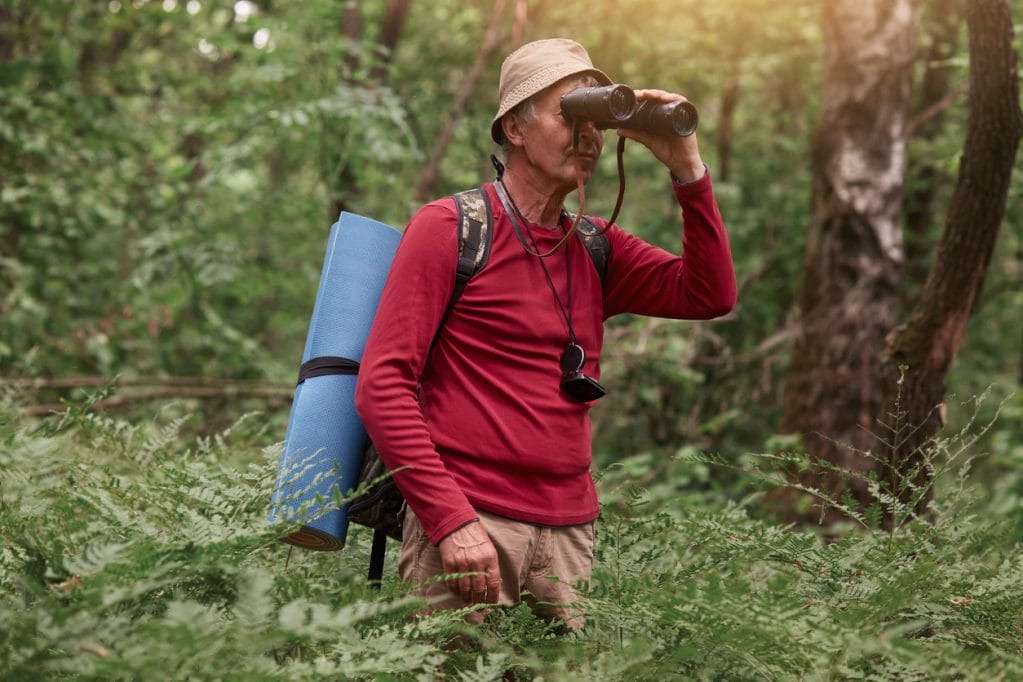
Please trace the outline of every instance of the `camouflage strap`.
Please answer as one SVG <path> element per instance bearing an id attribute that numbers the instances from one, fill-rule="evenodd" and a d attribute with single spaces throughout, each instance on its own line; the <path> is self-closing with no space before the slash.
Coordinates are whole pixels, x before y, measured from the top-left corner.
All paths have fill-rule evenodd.
<path id="1" fill-rule="evenodd" d="M 485 189 L 477 188 L 459 193 L 453 196 L 457 208 L 459 227 L 459 256 L 456 275 L 456 282 L 449 306 L 449 310 L 460 296 L 470 278 L 482 268 L 489 257 L 491 242 L 492 216 L 488 199 Z"/>
<path id="2" fill-rule="evenodd" d="M 607 267 L 611 249 L 609 241 L 603 230 L 587 216 L 583 216 L 577 228 L 577 233 L 586 248 L 603 284 L 605 280 Z M 569 217 L 573 222 L 576 215 L 569 213 Z"/>
<path id="3" fill-rule="evenodd" d="M 481 270 L 489 258 L 491 245 L 492 217 L 489 196 L 484 188 L 476 188 L 453 195 L 458 213 L 459 233 L 459 255 L 455 287 L 444 320 L 460 296 L 471 277 Z M 603 230 L 586 215 L 579 222 L 577 234 L 586 248 L 603 283 L 605 279 L 607 267 L 610 256 L 610 244 Z M 569 219 L 574 222 L 575 214 L 568 213 Z"/>

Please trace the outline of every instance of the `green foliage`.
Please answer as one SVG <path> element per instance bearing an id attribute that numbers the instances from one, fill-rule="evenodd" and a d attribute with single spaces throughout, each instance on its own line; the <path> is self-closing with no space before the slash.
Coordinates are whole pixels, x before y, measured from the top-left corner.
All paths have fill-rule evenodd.
<path id="1" fill-rule="evenodd" d="M 956 467 L 940 477 L 941 501 L 929 523 L 912 523 L 895 534 L 869 528 L 824 536 L 756 518 L 763 477 L 751 456 L 728 491 L 706 486 L 722 460 L 689 449 L 672 458 L 634 457 L 602 470 L 598 483 L 603 501 L 592 580 L 582 586 L 589 625 L 570 635 L 534 617 L 525 606 L 497 610 L 475 631 L 461 624 L 457 612 L 412 618 L 419 605 L 397 582 L 391 555 L 382 592 L 374 593 L 362 578 L 368 561 L 368 532 L 353 526 L 343 552 L 321 553 L 290 549 L 265 522 L 279 445 L 260 446 L 267 438 L 250 417 L 211 437 L 182 436 L 186 420 L 170 413 L 142 423 L 97 416 L 83 403 L 38 425 L 20 419 L 9 402 L 0 405 L 0 603 L 0 676 L 11 679 L 511 679 L 589 680 L 650 679 L 1014 679 L 1023 674 L 1023 574 L 1018 521 L 1023 504 L 1020 452 L 1000 452 L 1001 487 L 984 494 Z"/>
<path id="2" fill-rule="evenodd" d="M 438 669 L 456 679 L 661 679 L 1020 678 L 1019 543 L 1023 541 L 1023 454 L 1020 338 L 1023 184 L 1011 185 L 1006 220 L 966 341 L 948 379 L 951 434 L 972 420 L 991 425 L 967 452 L 988 452 L 965 479 L 952 470 L 939 482 L 935 519 L 892 536 L 876 530 L 880 515 L 864 515 L 858 532 L 827 539 L 760 520 L 757 506 L 772 459 L 753 455 L 774 432 L 811 195 L 810 143 L 817 115 L 823 49 L 816 2 L 531 1 L 523 40 L 565 34 L 586 43 L 597 63 L 623 82 L 684 92 L 701 110 L 700 141 L 730 235 L 740 286 L 739 306 L 727 319 L 702 324 L 623 317 L 609 322 L 601 369 L 611 394 L 594 409 L 595 445 L 605 503 L 597 569 L 588 590 L 592 623 L 580 636 L 563 636 L 521 608 L 493 613 L 484 628 L 467 633 L 452 613 L 413 621 L 415 607 L 390 575 L 379 597 L 362 583 L 368 538 L 357 529 L 340 554 L 290 553 L 264 525 L 284 411 L 246 418 L 252 402 L 211 403 L 216 419 L 203 420 L 195 403 L 171 403 L 145 417 L 98 418 L 90 407 L 114 389 L 71 398 L 66 411 L 37 426 L 14 416 L 28 398 L 0 385 L 0 426 L 0 677 L 22 678 L 149 679 L 434 678 Z M 413 2 L 404 32 L 385 70 L 375 40 L 388 4 L 384 0 L 283 2 L 10 0 L 0 11 L 0 376 L 169 375 L 292 381 L 304 340 L 329 225 L 342 207 L 401 226 L 414 211 L 414 182 L 476 57 L 493 5 L 489 0 Z M 935 134 L 912 140 L 910 188 L 934 188 L 934 220 L 911 240 L 913 263 L 927 267 L 957 169 L 966 118 L 966 97 L 953 97 Z M 487 64 L 441 164 L 438 196 L 486 181 L 499 60 Z M 677 212 L 662 169 L 632 143 L 626 147 L 627 192 L 620 223 L 655 244 L 678 249 Z M 588 195 L 589 211 L 607 216 L 618 190 L 611 133 Z M 343 12 L 352 5 L 361 11 L 361 35 L 342 37 Z M 965 41 L 949 65 L 953 89 L 965 78 Z M 1013 398 L 975 403 L 992 383 Z M 460 633 L 471 645 L 454 651 L 445 643 Z"/>
<path id="3" fill-rule="evenodd" d="M 305 3 L 295 11 L 241 18 L 231 2 L 175 3 L 54 3 L 14 3 L 3 29 L 12 33 L 12 59 L 2 65 L 3 93 L 0 98 L 0 157 L 6 170 L 0 189 L 1 367 L 6 374 L 121 373 L 278 377 L 291 372 L 300 350 L 327 232 L 339 203 L 350 205 L 363 191 L 339 185 L 346 178 L 367 179 L 415 156 L 415 146 L 396 99 L 387 89 L 343 78 L 343 49 L 326 18 L 340 9 L 327 2 Z M 255 34 L 267 30 L 273 42 L 256 48 Z M 388 199 L 380 194 L 380 202 L 359 207 L 375 213 Z"/>
<path id="4" fill-rule="evenodd" d="M 399 42 L 385 69 L 375 41 L 389 4 L 383 1 L 235 2 L 227 0 L 85 3 L 15 0 L 0 13 L 0 164 L 0 371 L 5 376 L 166 375 L 290 381 L 301 352 L 329 225 L 342 207 L 401 227 L 416 208 L 413 193 L 425 156 L 450 118 L 450 106 L 473 66 L 494 5 L 489 0 L 413 2 Z M 654 325 L 628 317 L 611 321 L 602 366 L 611 394 L 596 411 L 598 456 L 604 463 L 634 452 L 670 452 L 693 443 L 733 455 L 758 448 L 775 427 L 811 196 L 810 144 L 818 109 L 822 52 L 817 3 L 732 0 L 717 2 L 570 2 L 529 5 L 522 40 L 568 34 L 587 44 L 595 61 L 618 79 L 639 87 L 662 87 L 687 94 L 701 111 L 699 135 L 729 232 L 740 285 L 739 307 L 723 321 Z M 1011 390 L 1019 381 L 1019 231 L 1019 187 L 1012 186 L 1005 229 L 968 337 L 949 381 L 950 391 L 968 398 L 995 382 Z M 955 173 L 965 125 L 966 99 L 953 97 L 937 132 L 912 140 L 910 186 L 933 185 L 935 216 L 925 233 L 909 235 L 916 265 L 927 266 Z M 499 57 L 487 63 L 446 150 L 436 194 L 460 190 L 490 178 L 488 126 L 496 104 Z M 626 146 L 627 191 L 620 224 L 665 248 L 678 249 L 678 214 L 662 169 L 638 144 Z M 608 133 L 605 152 L 587 195 L 590 211 L 607 216 L 616 198 L 615 135 Z M 965 79 L 965 40 L 948 66 L 953 90 Z M 358 35 L 341 32 L 351 5 L 361 13 Z M 229 421 L 248 408 L 210 404 Z M 515 20 L 507 3 L 499 25 L 507 34 Z M 953 409 L 959 424 L 969 415 Z"/>
<path id="5" fill-rule="evenodd" d="M 0 556 L 0 612 L 6 627 L 0 638 L 0 666 L 6 679 L 73 676 L 88 679 L 306 679 L 328 674 L 348 678 L 389 672 L 427 675 L 440 659 L 437 646 L 419 628 L 402 624 L 415 603 L 394 592 L 378 600 L 358 578 L 367 555 L 357 544 L 342 555 L 303 555 L 289 562 L 289 552 L 265 522 L 276 446 L 259 451 L 249 443 L 233 443 L 233 431 L 184 446 L 179 435 L 182 419 L 159 424 L 134 424 L 71 411 L 66 417 L 34 432 L 20 431 L 4 417 L 0 456 L 3 472 L 0 524 L 5 540 Z M 442 630 L 443 618 L 432 626 Z"/>

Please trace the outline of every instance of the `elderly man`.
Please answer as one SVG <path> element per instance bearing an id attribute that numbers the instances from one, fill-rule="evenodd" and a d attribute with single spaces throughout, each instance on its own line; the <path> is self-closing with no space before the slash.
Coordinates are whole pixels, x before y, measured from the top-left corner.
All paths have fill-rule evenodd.
<path id="1" fill-rule="evenodd" d="M 506 157 L 502 176 L 484 187 L 492 212 L 489 258 L 448 311 L 458 258 L 459 217 L 451 197 L 425 205 L 410 221 L 397 252 L 364 354 L 355 404 L 375 445 L 407 501 L 399 566 L 402 579 L 417 584 L 435 608 L 528 601 L 540 615 L 561 620 L 574 629 L 583 624 L 571 583 L 590 574 L 598 500 L 591 474 L 590 405 L 602 391 L 597 383 L 604 320 L 622 312 L 682 319 L 706 319 L 726 314 L 735 303 L 736 287 L 729 245 L 695 136 L 658 135 L 632 130 L 618 133 L 644 144 L 670 172 L 670 184 L 684 215 L 681 256 L 651 245 L 614 225 L 605 233 L 610 249 L 602 279 L 581 239 L 564 237 L 574 224 L 563 203 L 568 194 L 591 178 L 605 135 L 590 122 L 569 121 L 561 112 L 560 97 L 579 86 L 612 84 L 578 43 L 562 38 L 528 43 L 508 56 L 501 69 L 498 109 L 490 133 Z M 683 97 L 659 90 L 637 90 L 635 99 L 673 102 Z M 562 379 L 573 369 L 584 390 L 574 391 Z M 429 581 L 441 574 L 463 574 L 446 582 Z M 591 216 L 591 223 L 605 229 L 607 221 Z"/>

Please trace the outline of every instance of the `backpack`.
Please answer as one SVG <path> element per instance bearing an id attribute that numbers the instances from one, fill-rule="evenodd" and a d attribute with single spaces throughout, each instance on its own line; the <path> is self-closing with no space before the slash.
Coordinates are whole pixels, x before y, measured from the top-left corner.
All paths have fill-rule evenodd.
<path id="1" fill-rule="evenodd" d="M 357 486 L 367 491 L 350 501 L 348 511 L 349 521 L 374 529 L 368 576 L 371 583 L 379 587 L 382 576 L 387 537 L 402 540 L 402 519 L 405 501 L 371 442 L 365 452 Z M 489 196 L 484 188 L 476 188 L 453 195 L 457 211 L 459 228 L 458 257 L 455 286 L 430 347 L 429 356 L 446 321 L 470 279 L 484 267 L 489 257 L 493 222 Z M 579 223 L 577 233 L 587 250 L 603 283 L 610 252 L 610 243 L 599 226 L 583 215 Z"/>

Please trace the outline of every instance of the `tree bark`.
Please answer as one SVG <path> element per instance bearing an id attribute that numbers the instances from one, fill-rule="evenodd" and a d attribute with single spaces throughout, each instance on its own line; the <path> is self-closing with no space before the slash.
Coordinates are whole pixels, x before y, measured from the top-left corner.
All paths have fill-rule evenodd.
<path id="1" fill-rule="evenodd" d="M 342 36 L 348 40 L 349 44 L 343 64 L 345 71 L 342 75 L 342 80 L 347 81 L 351 80 L 361 64 L 360 50 L 356 48 L 362 38 L 362 19 L 360 9 L 357 0 L 347 0 L 342 10 L 340 27 Z"/>
<path id="2" fill-rule="evenodd" d="M 381 53 L 378 61 L 371 71 L 371 81 L 382 83 L 386 81 L 388 68 L 397 46 L 413 0 L 388 0 L 387 6 L 377 42 Z"/>
<path id="3" fill-rule="evenodd" d="M 10 392 L 32 394 L 78 388 L 92 388 L 117 387 L 117 393 L 97 401 L 90 407 L 95 410 L 133 407 L 144 401 L 167 400 L 186 398 L 220 401 L 231 399 L 254 398 L 262 399 L 273 405 L 284 405 L 293 398 L 295 386 L 277 382 L 254 380 L 237 380 L 203 377 L 120 377 L 73 376 L 67 377 L 6 379 L 0 382 L 0 394 Z M 43 416 L 67 410 L 68 402 L 29 405 L 22 410 L 27 416 Z"/>
<path id="4" fill-rule="evenodd" d="M 929 41 L 925 55 L 925 67 L 921 82 L 918 111 L 910 125 L 910 135 L 928 141 L 936 140 L 944 124 L 944 113 L 956 94 L 951 92 L 950 76 L 952 69 L 950 62 L 959 49 L 959 39 L 962 16 L 961 0 L 936 0 L 930 4 L 926 22 Z M 910 179 L 906 205 L 906 283 L 904 301 L 911 304 L 927 278 L 933 241 L 932 229 L 936 221 L 934 202 L 942 177 L 933 158 L 926 158 L 917 164 L 910 162 Z"/>
<path id="5" fill-rule="evenodd" d="M 888 482 L 906 508 L 900 511 L 888 510 L 890 526 L 925 511 L 930 499 L 930 476 L 928 445 L 942 426 L 940 405 L 945 392 L 944 379 L 963 339 L 981 290 L 1005 211 L 1010 180 L 1023 126 L 1019 100 L 1018 57 L 1013 48 L 1013 27 L 1008 0 L 970 0 L 966 10 L 969 39 L 970 69 L 969 120 L 959 172 L 933 265 L 920 298 L 905 323 L 895 330 L 883 354 L 883 404 L 897 406 L 887 421 L 890 434 Z"/>
<path id="6" fill-rule="evenodd" d="M 720 182 L 729 182 L 731 175 L 735 113 L 738 105 L 740 92 L 740 73 L 741 65 L 736 63 L 724 86 L 721 98 L 717 135 L 718 159 L 718 174 Z"/>
<path id="7" fill-rule="evenodd" d="M 257 388 L 205 387 L 195 386 L 137 391 L 102 399 L 90 406 L 90 410 L 97 411 L 137 407 L 141 402 L 186 399 L 196 399 L 217 401 L 247 399 L 262 399 L 275 406 L 282 406 L 293 399 L 294 389 Z M 58 414 L 68 409 L 67 403 L 29 405 L 22 410 L 25 415 L 34 417 Z"/>
<path id="8" fill-rule="evenodd" d="M 13 61 L 15 53 L 15 42 L 17 27 L 13 8 L 4 3 L 0 7 L 0 63 L 7 63 Z"/>
<path id="9" fill-rule="evenodd" d="M 413 0 L 388 0 L 378 36 L 375 51 L 380 55 L 373 60 L 368 73 L 368 81 L 381 86 L 386 83 L 389 64 L 396 49 Z M 364 66 L 362 57 L 366 52 L 366 41 L 363 36 L 363 17 L 357 0 L 345 0 L 340 17 L 340 32 L 349 44 L 343 64 L 341 78 L 343 82 L 354 83 L 363 79 L 360 70 Z M 351 210 L 346 197 L 339 193 L 330 202 L 328 209 L 328 220 L 333 222 L 341 212 Z M 349 165 L 343 163 L 335 185 L 342 188 L 357 186 Z"/>
<path id="10" fill-rule="evenodd" d="M 874 427 L 881 405 L 879 365 L 886 334 L 897 324 L 899 287 L 904 256 L 900 222 L 907 154 L 906 126 L 911 104 L 911 80 L 920 11 L 919 0 L 829 0 L 823 14 L 826 57 L 821 115 L 813 142 L 815 164 L 811 220 L 805 251 L 798 304 L 799 326 L 786 379 L 781 431 L 800 434 L 810 455 L 842 469 L 864 472 L 876 469 Z M 864 505 L 871 501 L 865 481 L 821 468 L 801 481 L 838 500 L 848 490 Z M 798 519 L 796 495 L 781 490 L 767 502 L 780 505 L 785 517 Z M 839 519 L 832 508 L 818 506 L 812 518 Z"/>

